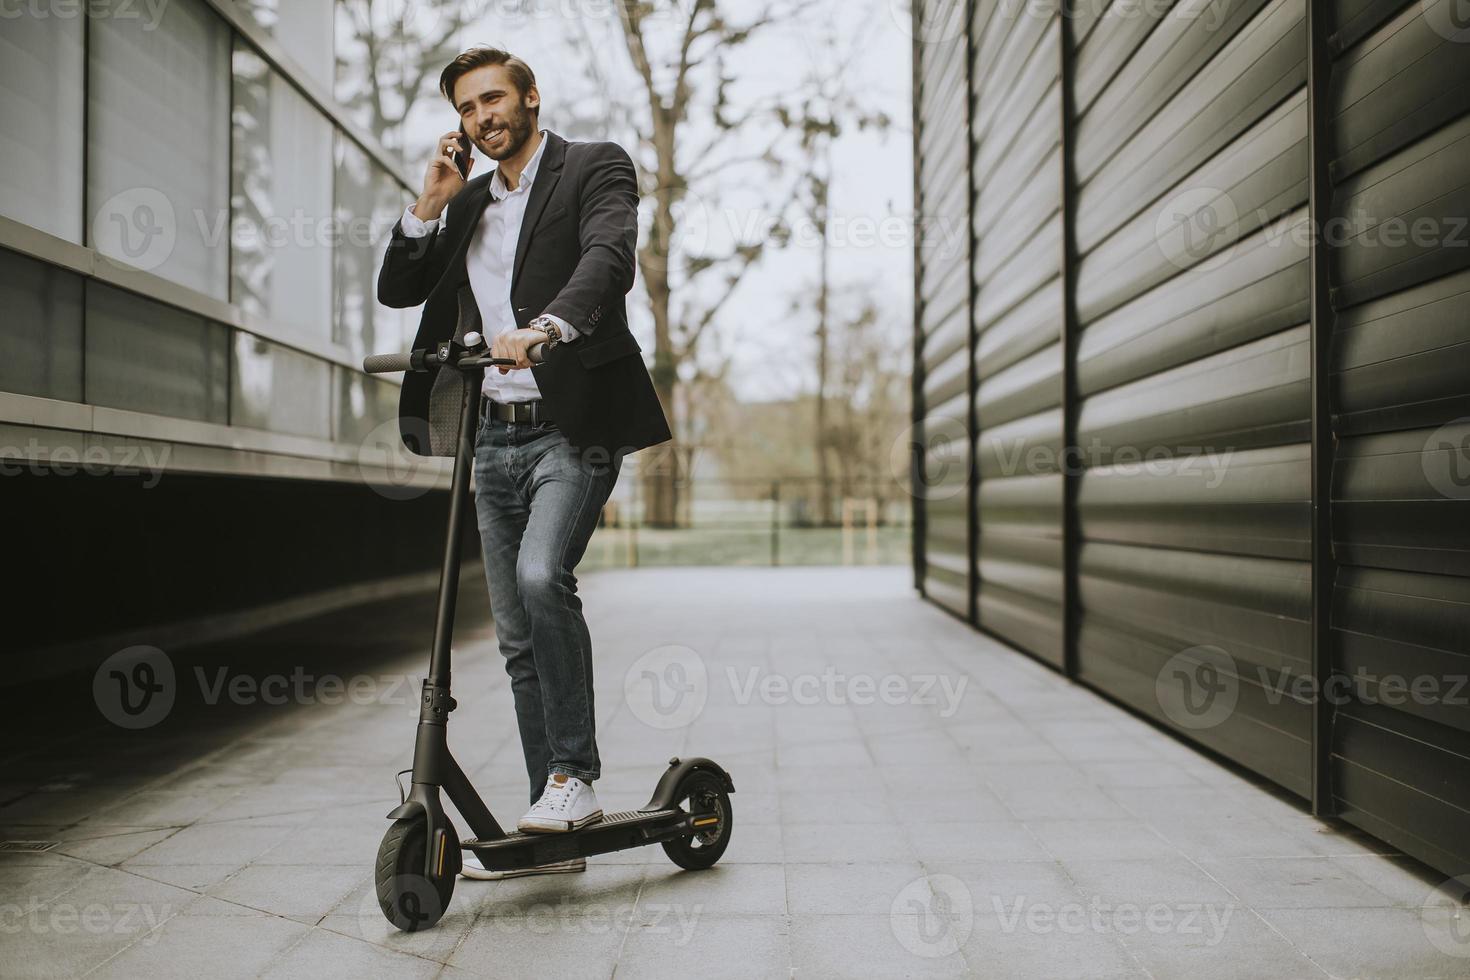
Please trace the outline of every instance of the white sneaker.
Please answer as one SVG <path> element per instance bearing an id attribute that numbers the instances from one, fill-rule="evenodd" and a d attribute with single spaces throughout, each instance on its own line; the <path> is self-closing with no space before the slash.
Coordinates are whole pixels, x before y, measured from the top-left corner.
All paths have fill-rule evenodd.
<path id="1" fill-rule="evenodd" d="M 600 818 L 603 812 L 597 801 L 591 785 L 578 778 L 561 773 L 554 773 L 549 777 L 542 796 L 518 822 L 518 830 L 529 833 L 567 832 L 584 826 Z"/>
<path id="2" fill-rule="evenodd" d="M 507 870 L 487 870 L 476 856 L 470 852 L 463 854 L 461 874 L 467 878 L 477 880 L 500 880 L 535 875 L 582 872 L 586 870 L 586 859 L 582 857 L 527 868 Z"/>

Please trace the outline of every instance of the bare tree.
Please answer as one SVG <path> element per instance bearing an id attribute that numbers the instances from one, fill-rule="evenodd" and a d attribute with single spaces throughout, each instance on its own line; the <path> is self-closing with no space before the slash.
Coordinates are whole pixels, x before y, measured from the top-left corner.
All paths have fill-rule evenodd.
<path id="1" fill-rule="evenodd" d="M 722 174 L 753 163 L 766 163 L 773 175 L 781 172 L 776 150 L 789 136 L 781 118 L 790 111 L 777 99 L 755 101 L 737 108 L 729 96 L 736 79 L 729 64 L 740 48 L 761 32 L 797 16 L 810 4 L 805 0 L 766 3 L 749 19 L 732 20 L 720 0 L 688 0 L 687 12 L 674 24 L 654 24 L 666 15 L 648 0 L 617 0 L 622 39 L 642 90 L 644 125 L 639 128 L 640 152 L 637 156 L 645 195 L 652 198 L 652 220 L 638 257 L 654 327 L 653 382 L 667 410 L 674 414 L 675 443 L 645 468 L 648 523 L 672 526 L 678 510 L 679 474 L 688 464 L 682 451 L 687 417 L 676 395 L 682 369 L 691 377 L 698 372 L 696 352 L 719 312 L 769 246 L 786 242 L 785 202 L 768 209 L 777 219 L 757 240 L 738 239 L 722 251 L 690 248 L 676 240 L 683 223 L 700 220 L 680 207 L 699 196 L 692 188 L 710 186 Z M 714 135 L 693 146 L 686 125 L 693 110 L 714 124 Z M 732 155 L 727 150 L 738 137 L 757 142 L 756 150 Z"/>

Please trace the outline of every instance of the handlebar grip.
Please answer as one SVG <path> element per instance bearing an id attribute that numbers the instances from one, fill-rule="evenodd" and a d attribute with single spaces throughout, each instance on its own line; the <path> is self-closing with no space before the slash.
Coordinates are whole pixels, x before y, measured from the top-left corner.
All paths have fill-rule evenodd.
<path id="1" fill-rule="evenodd" d="M 387 373 L 412 370 L 412 354 L 405 353 L 393 353 L 369 355 L 364 358 L 363 365 L 364 371 L 371 374 Z"/>

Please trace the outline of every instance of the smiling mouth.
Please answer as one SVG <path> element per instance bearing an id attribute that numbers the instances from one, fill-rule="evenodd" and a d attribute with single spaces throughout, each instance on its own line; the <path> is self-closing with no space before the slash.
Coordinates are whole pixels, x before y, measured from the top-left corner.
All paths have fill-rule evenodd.
<path id="1" fill-rule="evenodd" d="M 482 138 L 488 143 L 494 143 L 504 138 L 507 132 L 505 128 L 500 128 L 488 130 Z"/>

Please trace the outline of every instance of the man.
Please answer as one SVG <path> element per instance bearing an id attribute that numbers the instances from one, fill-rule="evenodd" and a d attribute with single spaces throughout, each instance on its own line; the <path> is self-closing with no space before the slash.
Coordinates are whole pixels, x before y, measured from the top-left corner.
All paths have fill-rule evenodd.
<path id="1" fill-rule="evenodd" d="M 517 823 L 522 832 L 566 832 L 602 816 L 591 784 L 601 775 L 595 733 L 590 639 L 573 575 L 627 453 L 670 439 L 668 425 L 627 323 L 624 297 L 634 280 L 638 193 L 632 161 L 611 142 L 571 142 L 538 127 L 539 95 L 530 67 L 505 51 L 476 46 L 454 59 L 441 74 L 440 89 L 458 113 L 464 133 L 498 168 L 466 182 L 456 167 L 460 131 L 445 133 L 427 170 L 422 193 L 393 229 L 378 284 L 379 301 L 392 308 L 425 304 L 415 350 L 451 337 L 459 323 L 460 294 L 467 287 L 492 354 L 517 363 L 484 372 L 482 410 L 475 437 L 475 503 L 493 616 L 511 684 L 531 788 L 531 808 Z M 417 453 L 429 452 L 418 435 L 427 417 L 434 374 L 407 374 L 401 394 L 400 416 L 405 442 Z M 464 856 L 465 875 L 482 878 L 585 870 L 584 858 L 517 872 L 488 872 L 468 853 Z M 532 366 L 527 354 L 542 343 L 544 362 Z"/>

